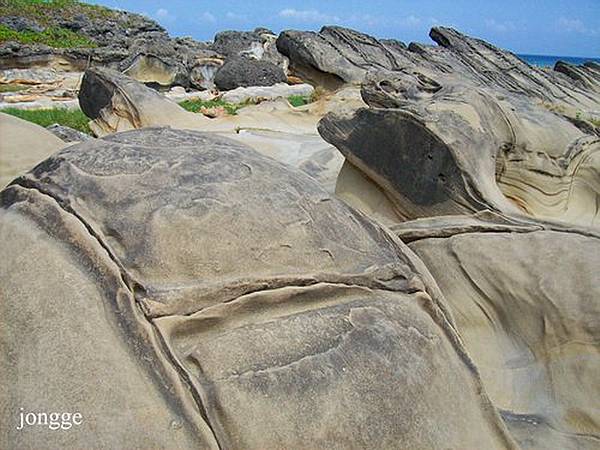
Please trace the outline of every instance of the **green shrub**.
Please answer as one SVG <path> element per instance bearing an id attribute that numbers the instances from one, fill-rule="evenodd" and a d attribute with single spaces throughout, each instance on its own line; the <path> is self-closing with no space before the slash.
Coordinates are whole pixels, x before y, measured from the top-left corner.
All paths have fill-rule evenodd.
<path id="1" fill-rule="evenodd" d="M 27 121 L 32 122 L 44 127 L 57 123 L 64 126 L 67 126 L 88 134 L 92 134 L 88 124 L 89 119 L 81 110 L 77 109 L 70 110 L 63 108 L 28 110 L 14 108 L 1 109 L 0 111 L 20 118 Z"/>
<path id="2" fill-rule="evenodd" d="M 41 32 L 26 30 L 19 32 L 15 31 L 4 25 L 0 25 L 0 42 L 15 41 L 24 44 L 43 44 L 51 47 L 58 48 L 91 47 L 96 47 L 95 43 L 86 37 L 78 34 L 70 30 L 58 27 L 49 27 Z"/>
<path id="3" fill-rule="evenodd" d="M 179 105 L 188 111 L 196 113 L 200 112 L 204 108 L 214 108 L 223 107 L 228 114 L 232 115 L 236 115 L 238 110 L 247 105 L 248 104 L 234 104 L 226 102 L 220 99 L 215 99 L 207 101 L 198 99 L 192 99 L 188 100 L 185 100 L 179 103 Z"/>
<path id="4" fill-rule="evenodd" d="M 55 16 L 67 19 L 79 14 L 83 14 L 91 18 L 103 18 L 116 17 L 118 13 L 100 5 L 93 5 L 74 0 L 0 0 L 0 16 L 20 16 L 29 18 L 35 20 L 42 25 L 52 25 Z"/>
<path id="5" fill-rule="evenodd" d="M 293 107 L 297 107 L 302 106 L 308 104 L 312 102 L 312 100 L 311 96 L 293 95 L 289 97 L 288 96 L 288 101 Z"/>

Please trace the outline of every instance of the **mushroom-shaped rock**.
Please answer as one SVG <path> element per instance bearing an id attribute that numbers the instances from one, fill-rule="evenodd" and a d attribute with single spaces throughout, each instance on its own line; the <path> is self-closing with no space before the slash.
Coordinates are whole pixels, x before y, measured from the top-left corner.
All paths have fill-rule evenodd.
<path id="1" fill-rule="evenodd" d="M 351 164 L 378 186 L 386 195 L 400 218 L 405 219 L 442 215 L 467 214 L 488 209 L 503 213 L 531 216 L 591 226 L 599 225 L 597 205 L 600 195 L 598 171 L 600 167 L 600 138 L 587 128 L 534 102 L 529 98 L 504 91 L 479 87 L 468 80 L 442 75 L 434 78 L 428 72 L 378 71 L 370 73 L 362 87 L 363 98 L 370 108 L 357 110 L 353 115 L 328 114 L 320 121 L 319 130 L 324 139 L 336 146 Z M 340 185 L 340 191 L 352 189 Z"/>
<path id="2" fill-rule="evenodd" d="M 187 112 L 154 90 L 127 76 L 111 69 L 97 67 L 85 71 L 78 97 L 80 106 L 83 112 L 91 119 L 90 126 L 97 135 L 101 136 L 116 132 L 151 126 L 167 126 L 171 125 L 183 128 L 197 128 L 202 121 L 209 120 Z"/>
<path id="3" fill-rule="evenodd" d="M 2 442 L 14 447 L 51 447 L 202 448 L 516 448 L 482 387 L 477 372 L 463 348 L 437 289 L 424 267 L 404 245 L 368 219 L 327 194 L 313 180 L 231 140 L 197 132 L 166 129 L 151 129 L 121 133 L 66 148 L 18 179 L 1 193 L 0 234 L 3 250 L 0 265 L 3 340 L 0 368 L 3 378 L 0 414 L 2 424 L 12 424 L 18 407 L 37 408 L 41 388 L 47 404 L 76 409 L 86 420 L 67 434 L 41 429 L 35 433 L 21 433 L 13 426 L 1 426 Z"/>

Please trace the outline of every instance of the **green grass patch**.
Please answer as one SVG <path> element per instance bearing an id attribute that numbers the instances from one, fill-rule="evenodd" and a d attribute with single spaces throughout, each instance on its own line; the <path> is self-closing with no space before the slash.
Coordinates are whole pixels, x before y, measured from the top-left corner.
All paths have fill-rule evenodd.
<path id="1" fill-rule="evenodd" d="M 600 127 L 600 119 L 590 119 L 590 122 L 596 127 Z"/>
<path id="2" fill-rule="evenodd" d="M 248 104 L 234 104 L 226 102 L 220 99 L 215 99 L 207 101 L 198 99 L 190 99 L 179 102 L 179 105 L 186 110 L 191 112 L 198 113 L 204 108 L 214 108 L 223 107 L 228 114 L 233 115 L 237 114 L 237 111 Z"/>
<path id="3" fill-rule="evenodd" d="M 27 88 L 26 87 L 21 85 L 11 84 L 0 84 L 0 93 L 18 92 L 23 90 Z"/>
<path id="4" fill-rule="evenodd" d="M 41 25 L 48 25 L 52 24 L 53 17 L 58 16 L 62 18 L 67 19 L 79 14 L 83 14 L 91 18 L 100 18 L 104 19 L 114 17 L 117 13 L 103 6 L 87 4 L 76 0 L 0 0 L 0 16 L 21 16 L 36 20 Z"/>
<path id="5" fill-rule="evenodd" d="M 26 30 L 18 32 L 4 25 L 0 25 L 0 43 L 8 41 L 15 41 L 24 44 L 43 44 L 55 48 L 95 47 L 97 45 L 88 38 L 78 34 L 70 30 L 58 27 L 50 27 L 41 32 Z"/>
<path id="6" fill-rule="evenodd" d="M 293 95 L 287 98 L 288 102 L 294 107 L 296 107 L 303 106 L 312 102 L 313 101 L 312 96 Z"/>
<path id="7" fill-rule="evenodd" d="M 81 110 L 77 109 L 70 110 L 62 108 L 27 110 L 12 108 L 7 108 L 0 111 L 20 118 L 27 121 L 37 124 L 45 128 L 46 127 L 56 123 L 69 127 L 91 135 L 92 133 L 88 125 L 89 119 Z"/>

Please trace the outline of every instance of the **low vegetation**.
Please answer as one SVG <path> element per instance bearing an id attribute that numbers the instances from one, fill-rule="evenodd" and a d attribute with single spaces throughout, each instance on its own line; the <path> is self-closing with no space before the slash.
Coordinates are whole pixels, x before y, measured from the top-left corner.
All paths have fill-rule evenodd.
<path id="1" fill-rule="evenodd" d="M 80 33 L 56 25 L 59 20 L 67 20 L 79 15 L 83 15 L 91 19 L 107 19 L 116 13 L 102 6 L 86 4 L 75 0 L 0 0 L 0 16 L 17 16 L 35 21 L 39 26 L 44 27 L 43 31 L 24 30 L 16 31 L 4 25 L 0 25 L 0 43 L 10 41 L 26 44 L 43 44 L 55 48 L 95 47 L 96 45 L 92 40 Z"/>
<path id="2" fill-rule="evenodd" d="M 248 103 L 238 104 L 229 103 L 224 101 L 220 99 L 207 100 L 193 99 L 188 99 L 190 100 L 185 100 L 179 103 L 179 105 L 188 111 L 196 113 L 200 113 L 204 110 L 214 108 L 223 108 L 228 114 L 233 115 L 237 114 L 238 110 L 248 105 Z"/>
<path id="3" fill-rule="evenodd" d="M 303 106 L 312 102 L 313 101 L 311 96 L 293 95 L 289 97 L 288 98 L 288 102 L 294 107 L 296 107 Z"/>
<path id="4" fill-rule="evenodd" d="M 89 4 L 75 0 L 0 0 L 0 16 L 20 16 L 35 20 L 41 25 L 49 25 L 56 16 L 66 19 L 72 18 L 77 15 L 83 14 L 91 18 L 108 18 L 114 15 L 114 11 L 102 6 Z"/>
<path id="5" fill-rule="evenodd" d="M 44 127 L 57 123 L 80 131 L 88 134 L 92 134 L 88 125 L 89 119 L 81 110 L 77 109 L 70 110 L 63 108 L 44 109 L 32 110 L 26 110 L 14 108 L 1 109 L 1 112 L 13 115 L 27 121 L 32 122 Z"/>
<path id="6" fill-rule="evenodd" d="M 88 38 L 65 28 L 55 27 L 49 27 L 40 32 L 26 30 L 18 32 L 4 25 L 0 25 L 0 43 L 9 41 L 13 41 L 25 44 L 41 44 L 56 48 L 96 47 L 96 44 Z"/>

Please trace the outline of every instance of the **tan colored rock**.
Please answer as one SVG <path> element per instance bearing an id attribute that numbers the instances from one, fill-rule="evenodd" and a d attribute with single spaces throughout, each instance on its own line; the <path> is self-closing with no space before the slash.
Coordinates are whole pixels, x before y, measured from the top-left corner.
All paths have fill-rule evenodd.
<path id="1" fill-rule="evenodd" d="M 434 281 L 411 251 L 369 219 L 327 194 L 314 180 L 234 141 L 210 134 L 162 128 L 127 132 L 73 146 L 50 158 L 0 194 L 0 243 L 4 257 L 0 263 L 3 345 L 0 351 L 0 371 L 3 375 L 0 415 L 2 442 L 13 448 L 89 448 L 93 447 L 262 449 L 279 448 L 326 448 L 513 449 L 517 448 L 482 386 L 478 374 L 461 343 Z M 82 425 L 63 434 L 45 430 L 19 434 L 13 427 L 14 411 L 19 407 L 77 409 L 86 418 Z"/>
<path id="2" fill-rule="evenodd" d="M 524 449 L 597 449 L 600 430 L 600 415 L 596 393 L 600 392 L 600 289 L 596 271 L 600 264 L 600 235 L 576 230 L 552 231 L 539 224 L 526 227 L 495 220 L 478 220 L 467 225 L 464 219 L 429 218 L 429 227 L 438 222 L 427 237 L 427 227 L 419 227 L 420 235 L 412 234 L 411 247 L 428 267 L 447 300 L 458 330 L 469 354 L 479 369 L 486 389 L 513 435 Z M 414 227 L 408 222 L 403 226 L 403 232 Z"/>
<path id="3" fill-rule="evenodd" d="M 317 134 L 316 125 L 320 117 L 307 107 L 293 108 L 283 99 L 242 108 L 234 115 L 227 115 L 212 119 L 188 112 L 151 89 L 119 73 L 105 69 L 95 68 L 86 72 L 79 96 L 81 108 L 92 120 L 90 126 L 98 136 L 102 136 L 119 131 L 156 126 L 169 126 L 173 128 L 209 131 L 222 134 L 248 144 L 258 151 L 294 167 L 300 168 L 323 183 L 333 193 L 335 180 L 343 162 L 343 157 Z"/>
<path id="4" fill-rule="evenodd" d="M 26 172 L 43 160 L 66 145 L 63 141 L 42 127 L 7 114 L 0 112 L 0 188 L 6 186 L 10 181 Z"/>

